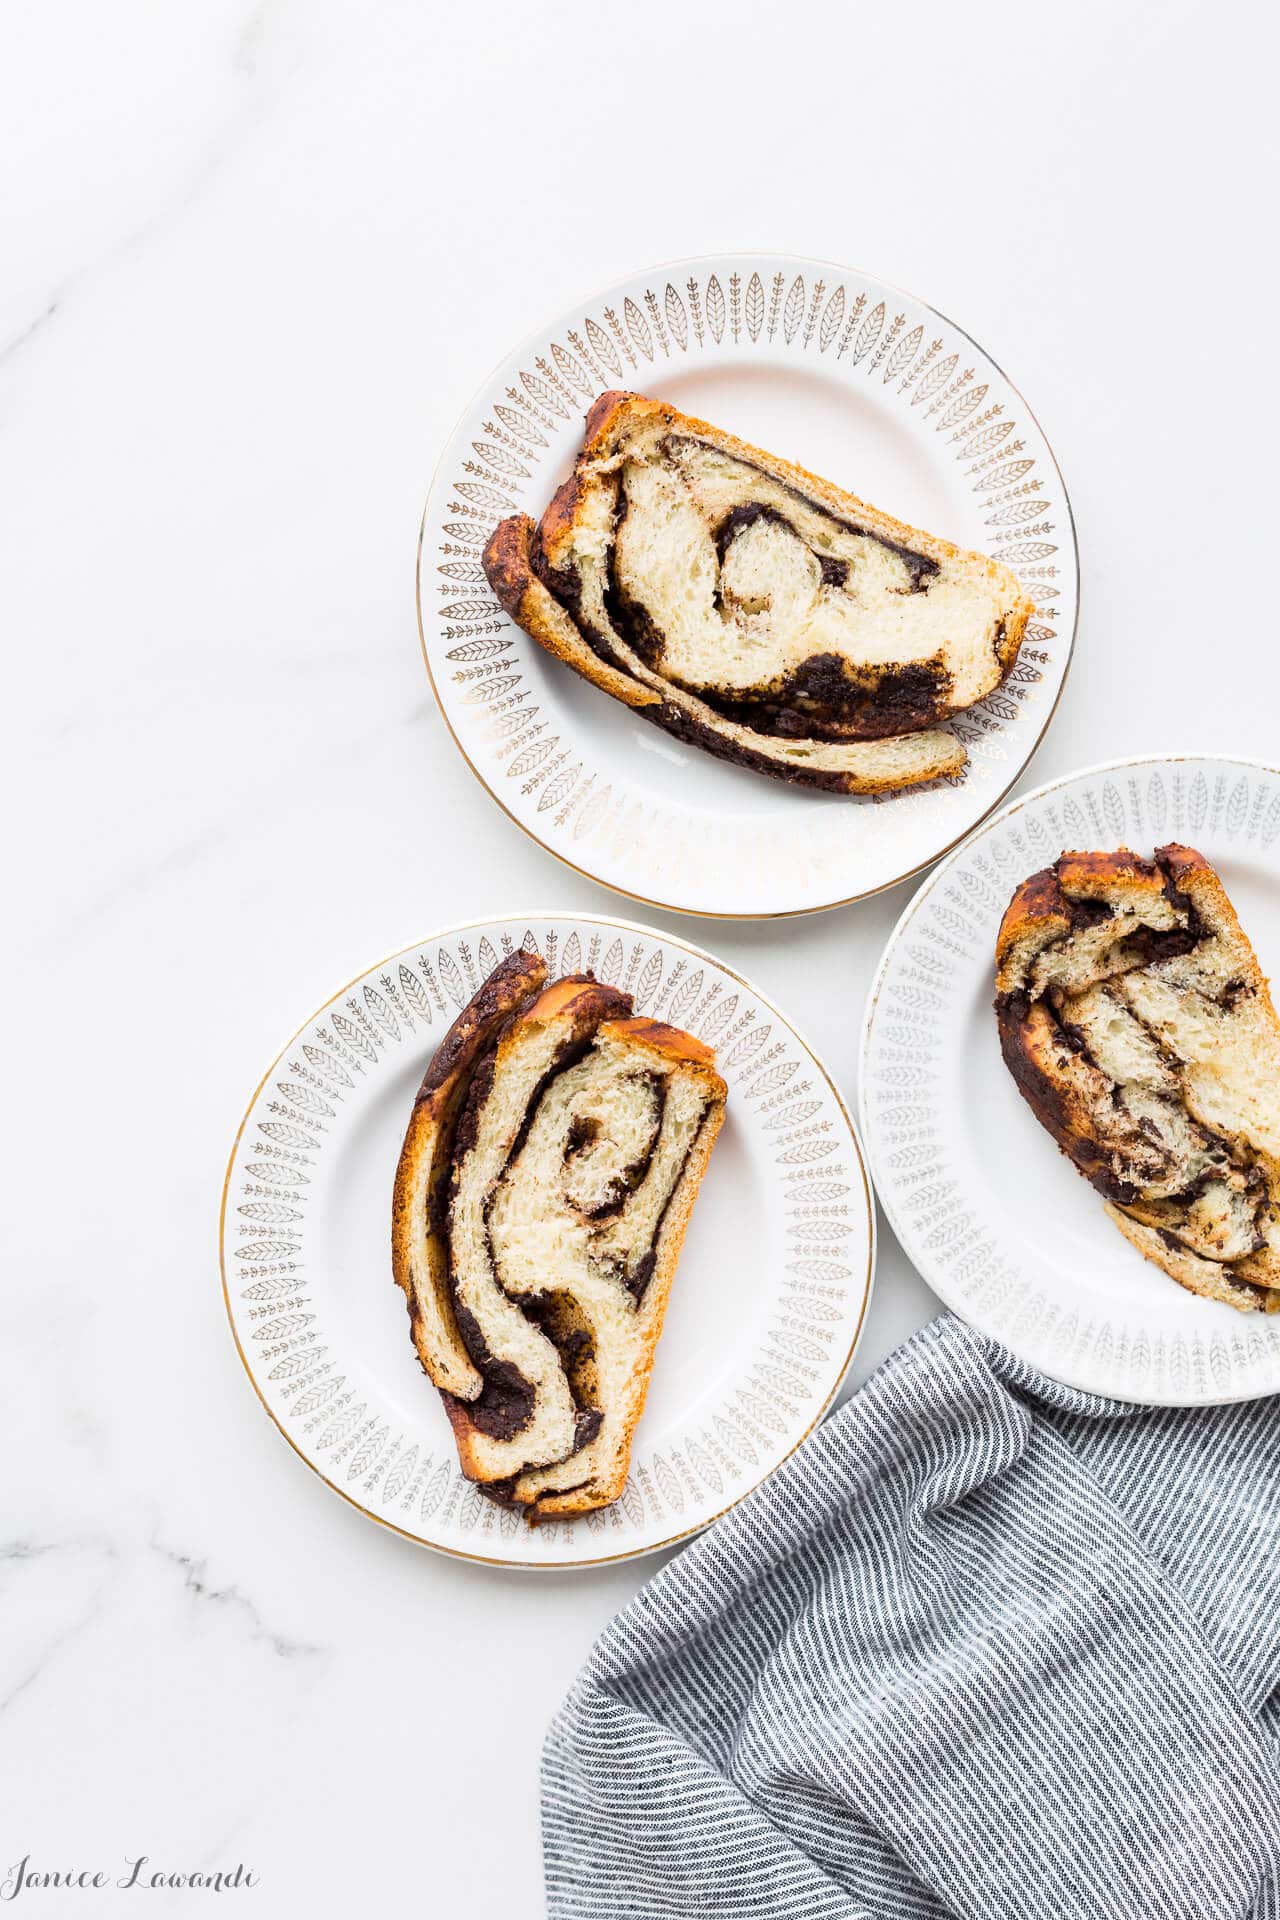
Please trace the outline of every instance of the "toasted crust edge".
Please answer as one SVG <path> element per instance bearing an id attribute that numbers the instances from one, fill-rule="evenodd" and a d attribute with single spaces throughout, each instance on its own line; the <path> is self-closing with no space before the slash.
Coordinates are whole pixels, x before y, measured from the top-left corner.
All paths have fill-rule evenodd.
<path id="1" fill-rule="evenodd" d="M 1065 888 L 1086 898 L 1101 896 L 1119 881 L 1135 894 L 1148 893 L 1153 901 L 1165 892 L 1159 862 L 1165 854 L 1189 857 L 1203 870 L 1206 863 L 1189 849 L 1173 846 L 1157 849 L 1154 862 L 1145 860 L 1126 847 L 1107 852 L 1065 850 L 1053 864 L 1029 876 L 1016 889 L 1002 917 L 996 940 L 997 986 L 1003 992 L 1010 984 L 1006 973 L 1019 948 L 1032 936 L 1041 944 L 1046 938 L 1065 937 L 1072 929 L 1072 915 Z"/>
<path id="2" fill-rule="evenodd" d="M 1171 1247 L 1156 1229 L 1135 1221 L 1114 1203 L 1108 1203 L 1105 1211 L 1124 1236 L 1143 1256 L 1186 1290 L 1202 1297 L 1218 1301 L 1243 1312 L 1280 1312 L 1280 1289 L 1268 1295 L 1266 1290 L 1250 1285 L 1233 1283 L 1227 1276 L 1231 1269 L 1205 1259 L 1185 1248 Z"/>
<path id="3" fill-rule="evenodd" d="M 628 705 L 640 709 L 662 704 L 660 695 L 602 660 L 583 637 L 577 623 L 537 576 L 533 564 L 533 547 L 538 531 L 529 515 L 519 514 L 499 522 L 484 549 L 481 563 L 498 601 L 511 618 L 545 650 L 609 694 Z"/>
<path id="4" fill-rule="evenodd" d="M 1055 1071 L 1053 1022 L 1042 1001 L 1031 1001 L 1024 1012 L 1006 1000 L 1000 1000 L 996 1009 L 1002 1057 L 1015 1085 L 1038 1121 L 1074 1166 L 1109 1202 L 1120 1192 L 1111 1176 L 1109 1157 L 1087 1125 L 1087 1110 L 1081 1112 L 1081 1091 L 1068 1074 Z"/>

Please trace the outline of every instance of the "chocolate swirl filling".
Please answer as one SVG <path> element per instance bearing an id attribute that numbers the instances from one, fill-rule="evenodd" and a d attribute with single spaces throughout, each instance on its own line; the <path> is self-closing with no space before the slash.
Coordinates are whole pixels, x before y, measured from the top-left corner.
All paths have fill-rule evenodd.
<path id="1" fill-rule="evenodd" d="M 497 1027 L 472 1066 L 470 1086 L 453 1130 L 448 1176 L 438 1193 L 431 1225 L 447 1247 L 447 1284 L 453 1322 L 481 1385 L 470 1398 L 444 1394 L 450 1420 L 476 1454 L 474 1477 L 501 1497 L 518 1498 L 519 1477 L 590 1453 L 606 1422 L 605 1396 L 641 1314 L 668 1221 L 711 1105 L 705 1085 L 682 1075 L 634 1035 L 630 997 L 583 974 L 547 991 L 557 1010 L 541 1021 L 519 1009 Z"/>
<path id="2" fill-rule="evenodd" d="M 1170 1270 L 1185 1285 L 1239 1307 L 1280 1305 L 1280 1158 L 1280 1140 L 1256 1099 L 1257 1045 L 1275 1052 L 1274 1015 L 1258 1026 L 1248 1005 L 1258 992 L 1241 965 L 1256 966 L 1215 875 L 1188 849 L 1170 846 L 1146 861 L 1130 853 L 1066 855 L 1019 887 L 1001 930 L 996 1011 L 1003 1057 L 1023 1096 L 1078 1169 L 1110 1204 L 1113 1219 L 1148 1256 L 1176 1255 Z"/>
<path id="3" fill-rule="evenodd" d="M 656 400 L 607 392 L 592 406 L 576 467 L 536 524 L 515 513 L 496 526 L 481 556 L 485 574 L 501 605 L 541 646 L 645 719 L 722 759 L 799 784 L 842 793 L 884 794 L 960 772 L 966 758 L 959 739 L 941 724 L 995 692 L 1012 669 L 1033 605 L 1007 566 L 896 521 L 857 497 Z"/>

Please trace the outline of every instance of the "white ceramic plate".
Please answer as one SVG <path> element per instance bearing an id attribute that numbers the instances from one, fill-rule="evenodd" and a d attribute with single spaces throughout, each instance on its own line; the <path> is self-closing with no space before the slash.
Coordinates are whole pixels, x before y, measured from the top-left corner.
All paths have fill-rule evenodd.
<path id="1" fill-rule="evenodd" d="M 396 953 L 338 992 L 291 1040 L 258 1086 L 232 1150 L 223 1202 L 221 1253 L 225 1297 L 239 1351 L 264 1406 L 296 1451 L 333 1488 L 371 1517 L 430 1547 L 497 1564 L 540 1568 L 590 1565 L 653 1551 L 703 1526 L 733 1505 L 791 1453 L 829 1405 L 851 1361 L 871 1291 L 875 1244 L 869 1190 L 852 1122 L 824 1068 L 773 1005 L 710 956 L 649 928 L 592 916 L 540 913 L 455 927 Z M 389 1240 L 392 1182 L 409 1110 L 426 1063 L 460 1009 L 502 953 L 536 943 L 554 976 L 584 968 L 633 993 L 637 1011 L 660 1015 L 712 1043 L 730 1092 L 727 1117 L 692 1217 L 622 1500 L 601 1514 L 534 1527 L 485 1499 L 460 1475 L 447 1419 L 412 1350 L 403 1298 L 391 1279 Z"/>
<path id="2" fill-rule="evenodd" d="M 512 819 L 568 865 L 631 897 L 683 912 L 734 917 L 807 913 L 867 896 L 919 870 L 956 842 L 996 805 L 1026 765 L 1051 716 L 1066 673 L 1076 622 L 1078 575 L 1071 511 L 1051 450 L 1021 395 L 969 336 L 919 300 L 838 265 L 783 256 L 737 255 L 677 261 L 604 291 L 521 346 L 480 389 L 443 454 L 425 511 L 419 550 L 418 603 L 424 657 L 445 718 L 469 765 Z M 1016 667 L 1003 689 L 953 723 L 971 758 L 960 780 L 875 802 L 800 790 L 685 747 L 549 658 L 501 612 L 484 579 L 479 553 L 496 520 L 518 508 L 538 515 L 570 468 L 590 401 L 612 386 L 663 398 L 837 481 L 904 520 L 1007 560 L 1039 602 Z"/>
<path id="3" fill-rule="evenodd" d="M 1203 756 L 1157 756 L 1109 763 L 1059 780 L 1010 805 L 980 829 L 922 885 L 889 941 L 868 1005 L 861 1077 L 863 1129 L 878 1194 L 907 1255 L 948 1306 L 1047 1374 L 1085 1390 L 1138 1402 L 1185 1405 L 1249 1398 L 1280 1391 L 1280 1318 L 1247 1314 L 1188 1294 L 1130 1247 L 1105 1216 L 1102 1202 L 1033 1117 L 1002 1062 L 992 1007 L 994 943 L 1000 919 L 1016 885 L 1067 849 L 1129 847 L 1143 854 L 1171 840 L 1192 844 L 1216 866 L 1266 973 L 1280 970 L 1280 772 L 1254 763 Z"/>

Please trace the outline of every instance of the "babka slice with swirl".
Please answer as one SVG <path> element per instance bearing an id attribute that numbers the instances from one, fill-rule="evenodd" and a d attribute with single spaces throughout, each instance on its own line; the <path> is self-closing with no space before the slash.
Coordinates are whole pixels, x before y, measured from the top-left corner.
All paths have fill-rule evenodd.
<path id="1" fill-rule="evenodd" d="M 1169 844 L 1147 861 L 1129 851 L 1070 853 L 1021 884 L 1005 914 L 997 939 L 997 1016 L 1004 1059 L 1031 1109 L 1107 1202 L 1110 1218 L 1141 1253 L 1189 1290 L 1244 1310 L 1280 1311 L 1280 1029 L 1266 981 L 1218 875 L 1200 853 Z"/>
<path id="2" fill-rule="evenodd" d="M 632 1014 L 630 996 L 583 974 L 546 986 L 542 957 L 522 950 L 501 963 L 463 1012 L 426 1071 L 401 1153 L 393 1209 L 393 1267 L 408 1300 L 413 1336 L 422 1364 L 442 1394 L 465 1474 L 494 1496 L 525 1508 L 531 1519 L 580 1513 L 608 1504 L 622 1492 L 674 1272 L 696 1193 L 721 1124 L 726 1094 L 709 1049 L 686 1033 Z"/>
<path id="3" fill-rule="evenodd" d="M 486 575 L 503 608 L 547 650 L 669 732 L 724 758 L 798 783 L 850 793 L 889 792 L 961 770 L 965 749 L 939 724 L 996 690 L 1014 664 L 1032 605 L 1008 568 L 902 523 L 833 485 L 658 401 L 609 391 L 592 405 L 575 469 L 537 524 L 520 514 L 500 523 L 482 556 Z"/>

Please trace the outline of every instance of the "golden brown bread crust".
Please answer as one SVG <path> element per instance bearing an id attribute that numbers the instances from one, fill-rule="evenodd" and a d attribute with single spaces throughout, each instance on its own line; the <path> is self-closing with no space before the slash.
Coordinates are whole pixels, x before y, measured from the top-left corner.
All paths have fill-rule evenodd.
<path id="1" fill-rule="evenodd" d="M 544 1022 L 565 1015 L 595 1027 L 603 1021 L 624 1016 L 630 1009 L 632 998 L 621 990 L 599 981 L 590 972 L 563 977 L 545 988 L 534 1001 L 523 1009 L 520 1020 L 531 1024 Z"/>
<path id="2" fill-rule="evenodd" d="M 1159 869 L 1124 848 L 1109 852 L 1065 852 L 1054 865 L 1032 875 L 1018 887 L 1001 921 L 996 944 L 997 968 L 1003 971 L 1015 946 L 1031 934 L 1052 938 L 1064 938 L 1075 924 L 1068 896 L 1101 901 L 1120 882 L 1138 898 L 1145 896 L 1154 902 L 1164 891 Z M 1172 846 L 1157 850 L 1157 861 L 1167 855 L 1186 856 L 1189 850 Z M 1015 983 L 1007 978 L 997 978 L 998 991 L 1008 991 Z"/>
<path id="3" fill-rule="evenodd" d="M 664 1054 L 675 1062 L 713 1068 L 715 1059 L 714 1050 L 704 1042 L 682 1030 L 645 1016 L 634 1015 L 609 1022 L 609 1030 Z"/>
<path id="4" fill-rule="evenodd" d="M 424 1370 L 441 1390 L 469 1400 L 480 1392 L 482 1381 L 459 1335 L 447 1281 L 447 1246 L 439 1225 L 445 1186 L 449 1173 L 453 1131 L 477 1064 L 508 1019 L 545 983 L 546 964 L 537 953 L 519 949 L 501 962 L 453 1024 L 430 1061 L 417 1094 L 396 1171 L 392 1208 L 392 1254 L 394 1278 L 405 1294 L 413 1340 Z"/>
<path id="5" fill-rule="evenodd" d="M 602 661 L 581 635 L 580 630 L 533 570 L 533 546 L 538 530 L 529 515 L 515 515 L 499 524 L 483 551 L 482 564 L 498 600 L 510 617 L 548 652 L 617 699 L 636 708 L 660 706 L 662 696 Z"/>
<path id="6" fill-rule="evenodd" d="M 1176 843 L 1158 849 L 1150 862 L 1124 848 L 1109 852 L 1069 852 L 1019 885 L 1002 920 L 996 943 L 997 1020 L 1003 1057 L 1023 1097 L 1066 1155 L 1105 1198 L 1109 1216 L 1133 1246 L 1184 1288 L 1243 1310 L 1280 1311 L 1280 1268 L 1268 1236 L 1280 1191 L 1280 1167 L 1239 1113 L 1235 1127 L 1210 1126 L 1187 1093 L 1189 1064 L 1174 1052 L 1168 1029 L 1147 1019 L 1126 980 L 1154 978 L 1166 993 L 1193 1001 L 1193 1023 L 1232 1018 L 1237 1000 L 1249 1000 L 1257 1032 L 1280 1035 L 1266 981 L 1215 870 L 1196 850 Z M 1152 1080 L 1119 1081 L 1092 1057 L 1089 1027 L 1078 1025 L 1098 988 L 1105 991 L 1106 1021 L 1128 1018 L 1138 1045 L 1150 1047 Z M 1198 1225 L 1198 1194 L 1224 1196 L 1232 1183 L 1255 1213 L 1256 1238 L 1227 1245 L 1227 1210 Z M 1223 1000 L 1210 997 L 1215 976 L 1187 957 L 1212 950 L 1229 955 Z M 1178 1150 L 1161 1117 L 1160 1098 L 1181 1102 L 1189 1127 Z M 1203 1257 L 1187 1239 L 1210 1235 L 1221 1258 Z M 1128 1052 L 1129 1072 L 1141 1075 L 1141 1056 Z M 1073 974 L 1071 954 L 1084 953 L 1086 964 Z M 1181 1092 L 1159 1091 L 1160 1074 Z"/>
<path id="7" fill-rule="evenodd" d="M 1085 1177 L 1111 1200 L 1121 1192 L 1112 1177 L 1113 1143 L 1099 1138 L 1095 1122 L 1098 1099 L 1110 1091 L 1098 1073 L 1080 1055 L 1060 1048 L 1061 1033 L 1049 1009 L 1041 1002 L 1032 1002 L 1021 1018 L 1017 1017 L 1008 1001 L 997 1006 L 1002 1055 L 1012 1077 L 1036 1117 Z"/>
<path id="8" fill-rule="evenodd" d="M 500 522 L 485 545 L 482 558 L 485 574 L 502 608 L 519 624 L 523 624 L 522 615 L 525 596 L 531 580 L 531 541 L 536 533 L 536 525 L 528 515 L 514 515 Z"/>
<path id="9" fill-rule="evenodd" d="M 557 572 L 561 570 L 566 548 L 571 540 L 582 502 L 584 485 L 581 468 L 586 452 L 578 455 L 578 463 L 573 473 L 556 491 L 536 527 L 537 544 L 535 551 L 548 569 Z"/>
<path id="10" fill-rule="evenodd" d="M 1280 1311 L 1280 1291 L 1269 1289 L 1264 1291 L 1253 1284 L 1238 1285 L 1230 1277 L 1230 1270 L 1215 1262 L 1203 1258 L 1163 1237 L 1158 1230 L 1134 1220 L 1118 1205 L 1109 1202 L 1106 1208 L 1108 1216 L 1135 1249 L 1189 1292 L 1217 1301 L 1241 1311 L 1261 1311 L 1268 1314 Z"/>

